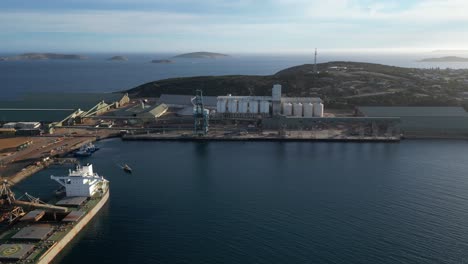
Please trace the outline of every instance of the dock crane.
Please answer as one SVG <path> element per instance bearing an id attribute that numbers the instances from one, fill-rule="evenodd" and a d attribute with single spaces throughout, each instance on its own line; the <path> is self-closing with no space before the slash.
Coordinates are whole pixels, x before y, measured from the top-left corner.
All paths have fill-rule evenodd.
<path id="1" fill-rule="evenodd" d="M 209 110 L 204 108 L 203 97 L 203 95 L 202 90 L 196 90 L 196 96 L 191 100 L 194 107 L 193 115 L 194 117 L 194 134 L 199 136 L 203 136 L 207 134 L 208 133 L 209 119 Z"/>
<path id="2" fill-rule="evenodd" d="M 64 207 L 56 206 L 45 203 L 34 197 L 26 193 L 25 195 L 28 201 L 23 201 L 15 198 L 15 194 L 10 188 L 7 180 L 4 179 L 0 187 L 0 222 L 7 221 L 10 223 L 14 222 L 17 219 L 25 215 L 24 208 L 28 209 L 32 208 L 37 209 L 42 209 L 47 211 L 56 212 L 67 212 L 68 208 Z"/>

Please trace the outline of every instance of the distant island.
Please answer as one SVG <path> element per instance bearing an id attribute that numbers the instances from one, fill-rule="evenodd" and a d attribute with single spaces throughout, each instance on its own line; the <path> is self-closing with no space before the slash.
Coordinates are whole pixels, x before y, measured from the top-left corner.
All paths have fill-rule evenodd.
<path id="1" fill-rule="evenodd" d="M 173 62 L 172 60 L 164 59 L 155 59 L 157 60 L 153 60 L 150 62 L 155 63 L 164 64 L 173 63 Z"/>
<path id="2" fill-rule="evenodd" d="M 468 53 L 468 50 L 434 50 L 433 53 Z"/>
<path id="3" fill-rule="evenodd" d="M 219 53 L 205 52 L 194 52 L 192 53 L 188 53 L 175 56 L 172 58 L 198 58 L 202 59 L 207 58 L 211 59 L 218 58 L 229 57 L 229 55 Z"/>
<path id="4" fill-rule="evenodd" d="M 453 56 L 445 56 L 447 57 L 433 58 L 428 58 L 417 61 L 419 62 L 468 62 L 468 58 L 459 57 Z"/>
<path id="5" fill-rule="evenodd" d="M 67 54 L 47 53 L 26 53 L 22 54 L 10 57 L 4 57 L 0 58 L 0 60 L 6 61 L 25 60 L 50 60 L 48 59 L 55 60 L 80 60 L 87 59 L 87 57 L 85 56 L 73 54 Z"/>
<path id="6" fill-rule="evenodd" d="M 128 59 L 127 57 L 123 56 L 114 56 L 108 59 L 110 61 L 127 61 Z"/>

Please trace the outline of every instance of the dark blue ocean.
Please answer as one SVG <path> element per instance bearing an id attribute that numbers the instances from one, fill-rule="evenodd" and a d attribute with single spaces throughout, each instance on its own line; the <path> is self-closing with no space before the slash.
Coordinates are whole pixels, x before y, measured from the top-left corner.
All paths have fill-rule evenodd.
<path id="1" fill-rule="evenodd" d="M 101 150 L 82 162 L 93 162 L 96 171 L 111 180 L 111 196 L 109 202 L 71 245 L 56 259 L 55 263 L 94 263 L 99 264 L 110 263 L 263 263 L 267 264 L 300 263 L 370 263 L 453 263 L 468 263 L 468 170 L 467 141 L 404 141 L 398 144 L 390 143 L 229 143 L 125 142 L 116 139 L 98 142 Z M 15 188 L 47 199 L 57 186 L 48 175 L 66 173 L 67 168 L 52 168 L 41 172 L 21 183 Z M 125 174 L 116 164 L 128 163 L 135 170 L 132 175 Z"/>
<path id="2" fill-rule="evenodd" d="M 404 141 L 398 144 L 290 143 L 215 143 L 123 142 L 119 140 L 108 140 L 98 143 L 102 149 L 82 162 L 93 162 L 96 171 L 111 180 L 111 196 L 110 201 L 70 246 L 56 259 L 55 263 L 263 263 L 267 264 L 284 263 L 468 263 L 468 170 L 467 141 Z M 110 62 L 105 59 L 118 54 L 86 54 L 91 58 L 83 61 L 22 61 L 0 62 L 0 99 L 15 98 L 26 92 L 55 91 L 84 92 L 107 92 L 128 89 L 153 80 L 186 76 L 240 74 L 267 75 L 292 66 L 313 62 L 313 55 L 235 55 L 229 59 L 206 60 L 182 60 L 172 64 L 151 64 L 149 60 L 168 58 L 170 54 L 129 54 L 127 62 Z M 319 62 L 342 60 L 382 63 L 396 66 L 428 68 L 433 67 L 468 68 L 468 64 L 420 64 L 415 60 L 438 55 L 346 54 L 319 54 Z M 67 168 L 49 168 L 15 186 L 17 192 L 27 192 L 47 200 L 58 186 L 48 176 L 67 172 Z M 135 170 L 132 175 L 125 174 L 117 165 L 127 163 Z"/>
<path id="3" fill-rule="evenodd" d="M 279 55 L 252 55 L 232 54 L 230 58 L 220 59 L 178 59 L 172 64 L 158 64 L 150 63 L 151 60 L 169 58 L 176 54 L 117 54 L 127 56 L 129 60 L 120 62 L 106 60 L 115 54 L 81 54 L 88 56 L 87 60 L 68 61 L 63 60 L 27 61 L 0 61 L 0 99 L 9 99 L 18 97 L 27 92 L 52 92 L 57 91 L 64 92 L 111 92 L 129 89 L 148 82 L 167 78 L 206 75 L 235 75 L 239 74 L 254 75 L 270 75 L 289 67 L 314 62 L 313 54 Z M 339 61 L 353 61 L 377 63 L 405 67 L 428 68 L 434 67 L 449 68 L 468 68 L 468 63 L 422 63 L 416 61 L 423 58 L 432 57 L 438 57 L 445 54 L 419 53 L 415 54 L 391 53 L 326 53 L 319 53 L 318 62 Z M 15 54 L 0 54 L 0 56 L 11 56 Z"/>

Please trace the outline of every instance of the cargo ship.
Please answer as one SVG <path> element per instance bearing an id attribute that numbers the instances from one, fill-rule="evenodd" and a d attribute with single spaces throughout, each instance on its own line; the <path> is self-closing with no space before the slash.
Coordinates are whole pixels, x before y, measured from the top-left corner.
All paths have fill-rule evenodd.
<path id="1" fill-rule="evenodd" d="M 15 199 L 15 195 L 4 181 L 0 191 L 0 210 L 2 225 L 0 236 L 0 263 L 37 263 L 41 264 L 50 263 L 102 208 L 109 198 L 109 182 L 103 177 L 94 172 L 91 163 L 84 166 L 77 166 L 75 170 L 69 170 L 69 174 L 64 176 L 51 176 L 51 179 L 57 181 L 61 186 L 60 191 L 56 192 L 56 197 L 47 204 L 26 193 L 26 200 Z"/>

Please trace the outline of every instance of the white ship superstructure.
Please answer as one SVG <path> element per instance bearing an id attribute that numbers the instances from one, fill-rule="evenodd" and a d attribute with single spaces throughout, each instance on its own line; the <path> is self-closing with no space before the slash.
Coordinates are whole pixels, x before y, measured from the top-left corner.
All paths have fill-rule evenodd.
<path id="1" fill-rule="evenodd" d="M 108 185 L 108 181 L 98 174 L 93 172 L 92 164 L 88 164 L 85 166 L 77 166 L 76 170 L 69 170 L 69 176 L 51 176 L 51 179 L 55 180 L 64 187 L 66 192 L 66 196 L 69 197 L 83 196 L 90 197 L 94 195 L 97 191 L 104 192 L 106 191 Z"/>

